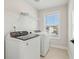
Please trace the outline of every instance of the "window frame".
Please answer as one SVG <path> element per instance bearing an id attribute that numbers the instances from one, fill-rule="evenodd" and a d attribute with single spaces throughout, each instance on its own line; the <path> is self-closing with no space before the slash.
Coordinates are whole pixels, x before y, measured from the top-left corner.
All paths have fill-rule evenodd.
<path id="1" fill-rule="evenodd" d="M 52 12 L 48 12 L 44 14 L 43 18 L 44 20 L 43 19 L 44 23 L 44 31 L 51 37 L 56 39 L 60 39 L 60 31 L 61 19 L 61 13 L 58 11 L 54 11 Z M 59 13 L 60 22 L 58 27 L 59 31 L 58 29 L 58 35 L 54 36 L 53 34 L 47 32 L 46 27 L 46 21 L 45 17 L 49 15 L 55 14 L 58 13 Z"/>

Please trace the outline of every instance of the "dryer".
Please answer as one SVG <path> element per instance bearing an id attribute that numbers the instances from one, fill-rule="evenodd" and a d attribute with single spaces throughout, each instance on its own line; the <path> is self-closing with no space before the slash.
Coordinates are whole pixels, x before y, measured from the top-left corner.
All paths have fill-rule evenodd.
<path id="1" fill-rule="evenodd" d="M 44 57 L 45 56 L 46 56 L 49 50 L 49 37 L 47 35 L 43 34 L 41 35 L 40 44 L 40 55 Z"/>

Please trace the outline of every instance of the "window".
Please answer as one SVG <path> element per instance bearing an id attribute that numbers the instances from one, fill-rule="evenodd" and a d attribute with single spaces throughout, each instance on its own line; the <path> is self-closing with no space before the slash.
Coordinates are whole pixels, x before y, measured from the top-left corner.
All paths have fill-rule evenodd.
<path id="1" fill-rule="evenodd" d="M 60 19 L 59 15 L 60 17 L 59 13 L 52 13 L 54 14 L 46 15 L 45 17 L 45 21 L 46 31 L 53 34 L 54 35 L 58 35 L 59 33 L 59 27 L 60 23 Z"/>

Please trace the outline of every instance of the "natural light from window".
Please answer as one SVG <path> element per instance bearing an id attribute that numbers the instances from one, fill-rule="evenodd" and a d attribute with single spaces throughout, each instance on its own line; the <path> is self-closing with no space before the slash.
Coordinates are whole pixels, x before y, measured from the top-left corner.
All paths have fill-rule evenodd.
<path id="1" fill-rule="evenodd" d="M 58 35 L 59 27 L 58 29 L 60 22 L 60 17 L 59 13 L 54 13 L 56 14 L 52 14 L 45 16 L 45 21 L 46 27 L 46 31 L 53 34 L 54 35 Z"/>

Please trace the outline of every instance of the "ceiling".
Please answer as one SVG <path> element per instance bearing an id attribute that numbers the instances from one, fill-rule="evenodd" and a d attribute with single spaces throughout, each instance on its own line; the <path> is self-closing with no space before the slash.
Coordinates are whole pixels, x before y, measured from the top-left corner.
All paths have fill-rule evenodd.
<path id="1" fill-rule="evenodd" d="M 68 3 L 68 0 L 24 0 L 29 3 L 34 7 L 38 9 L 43 9 L 47 8 L 54 7 L 66 4 Z"/>

